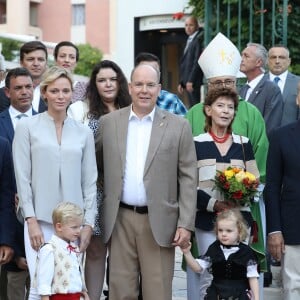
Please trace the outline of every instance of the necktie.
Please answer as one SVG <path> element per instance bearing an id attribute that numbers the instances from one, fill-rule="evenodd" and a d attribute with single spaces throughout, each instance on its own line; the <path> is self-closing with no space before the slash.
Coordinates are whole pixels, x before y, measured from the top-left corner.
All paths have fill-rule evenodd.
<path id="1" fill-rule="evenodd" d="M 23 113 L 19 114 L 15 117 L 20 120 L 20 119 L 24 117 L 28 117 L 26 114 Z"/>
<path id="2" fill-rule="evenodd" d="M 241 98 L 246 99 L 247 92 L 250 87 L 248 84 L 245 84 L 242 88 L 240 92 L 240 94 Z"/>
<path id="3" fill-rule="evenodd" d="M 276 76 L 273 80 L 273 81 L 277 86 L 279 81 L 280 81 L 280 77 Z"/>
<path id="4" fill-rule="evenodd" d="M 186 52 L 192 40 L 192 38 L 193 37 L 189 36 L 184 50 L 184 54 Z"/>

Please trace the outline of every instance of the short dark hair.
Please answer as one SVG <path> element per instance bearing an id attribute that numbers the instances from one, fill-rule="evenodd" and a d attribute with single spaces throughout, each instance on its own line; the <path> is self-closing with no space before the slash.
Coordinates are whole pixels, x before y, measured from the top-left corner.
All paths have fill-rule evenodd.
<path id="1" fill-rule="evenodd" d="M 56 60 L 57 60 L 59 49 L 64 46 L 73 47 L 76 51 L 76 62 L 80 61 L 79 60 L 79 50 L 77 46 L 71 42 L 69 41 L 64 41 L 60 42 L 56 45 L 53 53 L 55 61 Z"/>
<path id="2" fill-rule="evenodd" d="M 236 91 L 230 88 L 224 88 L 220 89 L 215 89 L 209 90 L 205 98 L 203 107 L 203 111 L 206 118 L 205 119 L 205 124 L 204 131 L 207 132 L 211 129 L 212 123 L 212 118 L 206 114 L 205 108 L 206 106 L 210 106 L 220 97 L 225 97 L 233 100 L 235 112 L 236 113 L 238 107 L 239 101 L 239 97 Z M 228 127 L 228 132 L 232 132 L 232 122 Z"/>
<path id="3" fill-rule="evenodd" d="M 45 52 L 46 59 L 48 58 L 48 54 L 46 46 L 41 42 L 39 41 L 31 41 L 24 44 L 23 45 L 20 49 L 20 61 L 22 62 L 24 58 L 24 55 L 37 50 L 41 50 Z"/>
<path id="4" fill-rule="evenodd" d="M 136 56 L 135 61 L 135 66 L 139 65 L 142 61 L 154 62 L 152 61 L 154 61 L 158 63 L 158 64 L 160 68 L 160 59 L 155 55 L 151 53 L 147 52 L 141 52 Z"/>
<path id="5" fill-rule="evenodd" d="M 24 76 L 29 77 L 32 79 L 32 77 L 29 71 L 25 68 L 21 67 L 19 67 L 9 70 L 6 76 L 5 81 L 5 87 L 9 89 L 10 87 L 10 81 L 12 77 L 15 78 L 20 76 Z"/>

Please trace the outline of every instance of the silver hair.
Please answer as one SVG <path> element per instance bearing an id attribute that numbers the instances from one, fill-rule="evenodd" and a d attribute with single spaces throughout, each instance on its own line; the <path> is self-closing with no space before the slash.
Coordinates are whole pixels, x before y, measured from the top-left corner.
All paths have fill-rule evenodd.
<path id="1" fill-rule="evenodd" d="M 257 58 L 261 59 L 262 63 L 261 69 L 264 73 L 267 65 L 268 53 L 266 49 L 263 45 L 256 43 L 249 43 L 248 42 L 247 47 L 249 47 L 251 46 L 256 48 L 256 52 L 255 50 L 256 56 Z"/>

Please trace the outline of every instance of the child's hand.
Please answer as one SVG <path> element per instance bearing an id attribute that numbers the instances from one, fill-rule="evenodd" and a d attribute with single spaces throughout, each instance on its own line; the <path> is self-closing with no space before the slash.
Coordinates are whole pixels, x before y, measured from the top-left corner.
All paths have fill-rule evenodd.
<path id="1" fill-rule="evenodd" d="M 180 247 L 181 250 L 183 254 L 190 252 L 192 244 L 190 243 L 192 242 L 189 242 L 187 247 Z"/>
<path id="2" fill-rule="evenodd" d="M 82 296 L 84 300 L 90 300 L 90 299 L 87 292 L 85 290 L 83 293 L 82 291 Z"/>

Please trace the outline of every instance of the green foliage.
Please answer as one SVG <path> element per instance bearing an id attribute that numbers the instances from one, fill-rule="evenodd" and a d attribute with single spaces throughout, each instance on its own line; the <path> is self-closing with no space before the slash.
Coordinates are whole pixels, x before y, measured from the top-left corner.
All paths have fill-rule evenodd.
<path id="1" fill-rule="evenodd" d="M 93 47 L 89 44 L 80 44 L 76 46 L 79 48 L 80 56 L 80 58 L 78 62 L 75 71 L 73 72 L 80 75 L 89 76 L 90 76 L 92 70 L 95 64 L 102 60 L 103 55 L 101 51 L 97 48 Z"/>
<path id="2" fill-rule="evenodd" d="M 204 0 L 189 0 L 188 5 L 188 7 L 192 7 L 193 8 L 192 13 L 194 15 L 200 18 L 200 19 L 204 19 L 205 5 Z"/>
<path id="3" fill-rule="evenodd" d="M 273 45 L 272 36 L 273 29 L 272 26 L 272 1 L 268 0 L 264 0 L 264 9 L 262 12 L 260 6 L 260 1 L 253 1 L 253 29 L 250 33 L 249 18 L 250 5 L 248 1 L 242 1 L 241 24 L 241 35 L 240 46 L 242 50 L 249 41 L 252 33 L 252 42 L 261 43 L 261 29 L 260 27 L 262 15 L 264 20 L 263 35 L 263 44 L 268 49 Z M 288 7 L 287 32 L 287 46 L 290 51 L 290 55 L 292 59 L 292 71 L 297 74 L 300 74 L 300 40 L 297 34 L 300 30 L 300 11 L 299 0 L 288 0 Z M 219 17 L 220 19 L 219 30 L 226 35 L 228 27 L 230 31 L 230 39 L 238 46 L 238 0 L 219 0 L 220 8 Z M 217 33 L 216 31 L 217 23 L 216 25 L 217 15 L 216 0 L 210 0 L 206 2 L 210 4 L 212 13 L 211 16 L 205 16 L 205 4 L 205 0 L 188 0 L 188 6 L 192 8 L 192 14 L 201 19 L 208 18 L 208 22 L 209 30 L 213 36 Z M 276 34 L 274 44 L 282 44 L 282 30 L 280 26 L 282 23 L 282 5 L 283 1 L 276 1 L 275 20 Z M 230 22 L 228 25 L 227 16 L 228 3 L 230 6 Z"/>
<path id="4" fill-rule="evenodd" d="M 0 38 L 0 43 L 2 43 L 2 53 L 5 58 L 5 59 L 10 61 L 14 59 L 16 57 L 16 53 L 18 53 L 21 45 L 22 45 L 22 43 L 11 39 L 4 38 Z"/>

